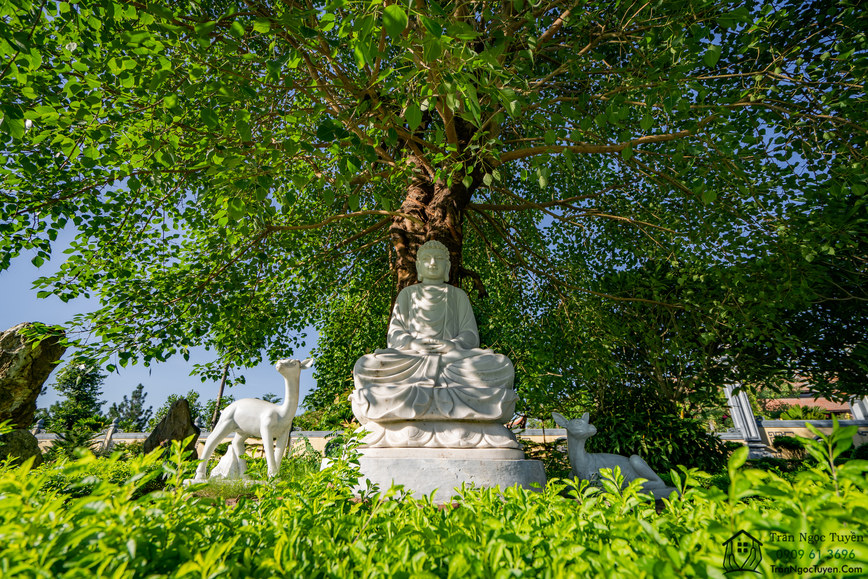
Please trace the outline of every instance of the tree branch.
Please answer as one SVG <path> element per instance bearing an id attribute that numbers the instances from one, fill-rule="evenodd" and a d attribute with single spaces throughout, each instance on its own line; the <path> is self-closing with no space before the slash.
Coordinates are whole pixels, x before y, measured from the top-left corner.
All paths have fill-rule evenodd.
<path id="1" fill-rule="evenodd" d="M 395 211 L 377 210 L 361 210 L 356 212 L 334 215 L 329 217 L 324 220 L 317 223 L 298 225 L 270 225 L 266 226 L 266 232 L 285 231 L 308 230 L 320 228 L 335 221 L 339 220 L 367 215 L 385 215 L 393 217 L 400 217 L 414 222 L 421 226 L 424 226 L 424 222 L 415 216 L 400 212 Z"/>
<path id="2" fill-rule="evenodd" d="M 507 152 L 501 155 L 499 162 L 503 164 L 515 160 L 536 156 L 563 152 L 567 150 L 581 154 L 617 153 L 627 148 L 645 144 L 649 144 L 672 141 L 693 136 L 704 126 L 715 119 L 717 115 L 712 115 L 698 122 L 697 129 L 685 130 L 673 133 L 658 135 L 649 135 L 612 145 L 595 145 L 588 143 L 583 143 L 579 145 L 555 145 L 526 148 Z"/>

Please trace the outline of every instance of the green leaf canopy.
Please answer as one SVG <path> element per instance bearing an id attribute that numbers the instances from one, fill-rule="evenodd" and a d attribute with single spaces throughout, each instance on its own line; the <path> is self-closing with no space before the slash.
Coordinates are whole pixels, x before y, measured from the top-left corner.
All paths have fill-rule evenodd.
<path id="1" fill-rule="evenodd" d="M 842 319 L 865 321 L 865 120 L 866 21 L 857 3 L 664 1 L 643 3 L 513 1 L 452 3 L 219 1 L 207 2 L 12 2 L 0 8 L 4 28 L 0 36 L 0 225 L 3 229 L 0 268 L 28 249 L 38 266 L 49 254 L 59 231 L 68 226 L 78 231 L 63 268 L 37 284 L 65 301 L 92 291 L 100 296 L 103 308 L 74 321 L 92 340 L 91 355 L 117 362 L 161 360 L 203 343 L 219 352 L 214 372 L 227 360 L 239 365 L 288 354 L 297 343 L 292 336 L 312 324 L 326 329 L 344 301 L 357 300 L 380 325 L 396 290 L 415 281 L 414 250 L 425 238 L 445 241 L 453 257 L 452 283 L 474 286 L 483 337 L 516 359 L 526 392 L 547 392 L 556 373 L 575 389 L 583 372 L 561 376 L 567 366 L 595 370 L 592 343 L 611 353 L 624 319 L 598 302 L 653 310 L 663 324 L 643 329 L 662 339 L 681 326 L 671 312 L 690 311 L 693 345 L 715 344 L 735 359 L 742 344 L 779 371 L 816 370 L 822 345 L 832 343 L 854 377 L 865 377 L 865 339 L 834 331 Z M 587 340 L 564 340 L 542 328 L 585 328 Z M 826 318 L 805 313 L 823 307 Z"/>

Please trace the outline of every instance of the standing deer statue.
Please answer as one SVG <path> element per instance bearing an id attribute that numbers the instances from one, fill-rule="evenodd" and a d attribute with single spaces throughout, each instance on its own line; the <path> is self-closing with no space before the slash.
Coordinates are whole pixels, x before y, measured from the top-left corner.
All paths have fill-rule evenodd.
<path id="1" fill-rule="evenodd" d="M 678 489 L 667 486 L 642 458 L 635 454 L 629 457 L 605 453 L 586 453 L 585 442 L 597 432 L 595 426 L 589 423 L 589 414 L 585 413 L 580 419 L 568 420 L 559 413 L 552 412 L 555 423 L 567 430 L 568 454 L 571 465 L 571 475 L 583 480 L 595 481 L 600 479 L 600 469 L 613 469 L 619 467 L 626 486 L 637 478 L 647 479 L 642 485 L 642 492 L 653 495 L 657 498 L 665 498 Z"/>
<path id="2" fill-rule="evenodd" d="M 285 397 L 281 405 L 254 398 L 246 398 L 235 401 L 222 411 L 217 424 L 208 437 L 195 476 L 195 480 L 206 480 L 208 461 L 217 445 L 229 434 L 235 433 L 230 450 L 226 453 L 231 457 L 225 466 L 221 460 L 220 470 L 235 475 L 227 478 L 234 478 L 243 473 L 244 464 L 239 457 L 244 454 L 246 438 L 261 437 L 263 444 L 263 450 L 266 460 L 268 477 L 275 477 L 278 472 L 289 441 L 291 427 L 299 402 L 299 385 L 300 371 L 313 365 L 310 358 L 301 361 L 292 359 L 278 361 L 275 367 L 285 380 Z"/>

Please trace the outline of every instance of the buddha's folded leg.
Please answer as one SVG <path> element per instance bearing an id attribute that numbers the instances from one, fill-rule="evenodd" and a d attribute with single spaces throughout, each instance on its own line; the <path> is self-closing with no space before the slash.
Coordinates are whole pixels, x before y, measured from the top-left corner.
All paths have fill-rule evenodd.
<path id="1" fill-rule="evenodd" d="M 444 386 L 483 386 L 512 389 L 514 381 L 514 368 L 511 361 L 506 356 L 486 350 L 474 350 L 470 352 L 481 352 L 477 355 L 467 356 L 450 363 L 445 356 L 441 370 L 441 381 Z"/>
<path id="2" fill-rule="evenodd" d="M 429 362 L 424 357 L 409 355 L 397 350 L 379 350 L 373 354 L 365 355 L 358 359 L 353 369 L 354 381 L 356 388 L 381 385 L 395 385 L 412 382 L 424 379 Z"/>

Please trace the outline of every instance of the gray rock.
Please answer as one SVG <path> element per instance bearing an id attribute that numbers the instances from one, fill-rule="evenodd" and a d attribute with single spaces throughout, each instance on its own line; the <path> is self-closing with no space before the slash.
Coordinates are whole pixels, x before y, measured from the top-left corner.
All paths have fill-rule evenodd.
<path id="1" fill-rule="evenodd" d="M 157 425 L 153 431 L 144 442 L 143 449 L 146 454 L 158 449 L 166 449 L 171 446 L 171 440 L 183 440 L 192 435 L 193 439 L 185 446 L 185 450 L 190 451 L 189 460 L 198 460 L 196 446 L 200 432 L 199 428 L 194 425 L 187 399 L 180 398 L 170 407 L 165 417 Z"/>
<path id="2" fill-rule="evenodd" d="M 12 462 L 19 464 L 32 456 L 36 457 L 33 464 L 35 468 L 43 463 L 43 457 L 38 445 L 38 439 L 26 429 L 16 429 L 4 435 L 0 436 L 0 462 L 11 457 L 18 457 Z"/>
<path id="3" fill-rule="evenodd" d="M 67 347 L 59 342 L 63 334 L 46 339 L 35 346 L 22 336 L 22 331 L 33 323 L 21 323 L 0 334 L 0 422 L 10 419 L 12 428 L 28 428 L 32 425 L 36 409 L 36 400 L 46 379 L 57 365 Z"/>

